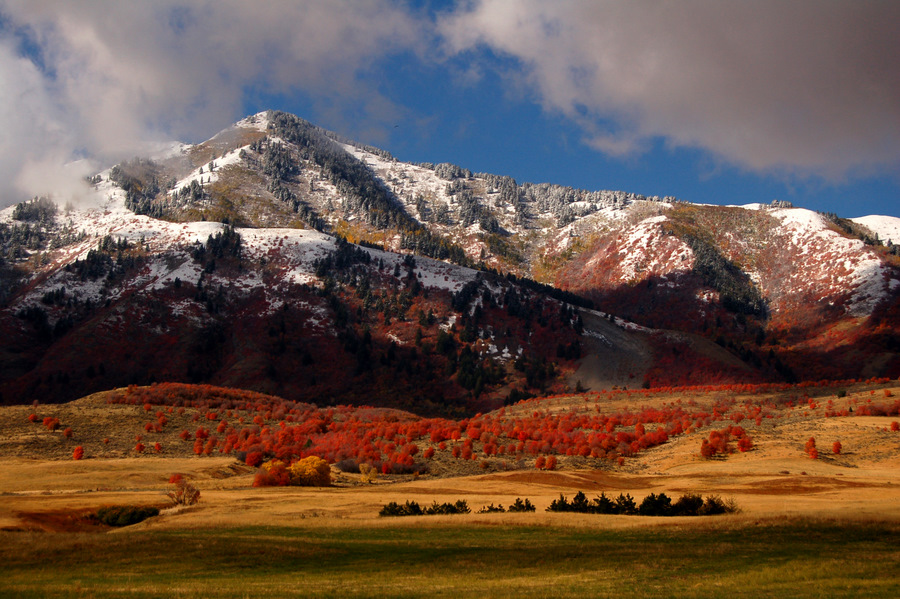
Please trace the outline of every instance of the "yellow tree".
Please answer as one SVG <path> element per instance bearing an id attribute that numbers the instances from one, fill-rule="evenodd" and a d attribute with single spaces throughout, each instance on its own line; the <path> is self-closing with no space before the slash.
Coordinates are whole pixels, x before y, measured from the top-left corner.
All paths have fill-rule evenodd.
<path id="1" fill-rule="evenodd" d="M 301 486 L 329 486 L 331 483 L 331 470 L 329 464 L 323 459 L 317 456 L 309 456 L 292 464 L 289 469 L 290 480 L 290 484 Z"/>

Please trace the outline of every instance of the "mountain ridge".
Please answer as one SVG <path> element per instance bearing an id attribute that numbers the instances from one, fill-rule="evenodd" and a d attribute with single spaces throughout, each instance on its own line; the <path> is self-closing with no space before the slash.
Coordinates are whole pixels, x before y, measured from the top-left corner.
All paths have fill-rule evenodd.
<path id="1" fill-rule="evenodd" d="M 5 291 L 0 326 L 7 336 L 0 385 L 4 403 L 60 399 L 114 386 L 165 380 L 226 384 L 308 401 L 327 395 L 360 404 L 371 389 L 374 403 L 438 413 L 478 411 L 531 394 L 576 387 L 649 386 L 722 382 L 899 376 L 900 278 L 892 218 L 841 219 L 783 205 L 740 207 L 705 206 L 620 192 L 591 192 L 471 172 L 451 164 L 406 164 L 378 149 L 348 142 L 290 114 L 271 112 L 249 116 L 200 145 L 174 145 L 166 155 L 124 162 L 90 179 L 100 199 L 95 207 L 59 207 L 38 199 L 0 211 Z"/>

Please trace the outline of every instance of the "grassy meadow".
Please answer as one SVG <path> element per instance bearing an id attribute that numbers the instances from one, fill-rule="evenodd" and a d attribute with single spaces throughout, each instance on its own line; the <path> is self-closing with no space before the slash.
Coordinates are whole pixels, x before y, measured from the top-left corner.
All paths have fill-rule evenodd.
<path id="1" fill-rule="evenodd" d="M 871 522 L 852 523 L 810 519 L 797 521 L 710 520 L 688 526 L 674 524 L 619 530 L 591 530 L 567 526 L 511 526 L 456 523 L 430 524 L 425 517 L 418 526 L 396 525 L 343 528 L 326 527 L 290 528 L 264 527 L 162 531 L 126 529 L 112 534 L 0 532 L 0 595 L 7 597 L 247 597 L 262 596 L 371 597 L 376 596 L 413 597 L 431 595 L 462 597 L 550 597 L 618 596 L 631 597 L 896 597 L 900 586 L 900 525 Z"/>

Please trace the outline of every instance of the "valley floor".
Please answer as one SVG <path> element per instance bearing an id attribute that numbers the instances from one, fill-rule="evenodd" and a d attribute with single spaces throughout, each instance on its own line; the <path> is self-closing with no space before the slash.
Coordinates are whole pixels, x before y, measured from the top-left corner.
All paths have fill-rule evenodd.
<path id="1" fill-rule="evenodd" d="M 161 596 L 416 596 L 451 593 L 455 596 L 705 596 L 897 596 L 900 577 L 900 433 L 889 430 L 894 417 L 860 416 L 826 417 L 790 408 L 783 417 L 747 427 L 754 439 L 753 450 L 708 460 L 697 453 L 704 431 L 676 436 L 619 464 L 600 459 L 609 468 L 576 468 L 577 460 L 554 472 L 525 468 L 455 476 L 381 476 L 368 485 L 358 475 L 335 472 L 335 485 L 326 488 L 252 487 L 255 470 L 229 456 L 201 457 L 175 452 L 157 455 L 110 454 L 76 461 L 70 458 L 72 441 L 48 436 L 26 420 L 32 406 L 0 408 L 0 596 Z M 580 492 L 591 498 L 629 493 L 638 501 L 650 493 L 716 495 L 734 500 L 741 512 L 722 516 L 668 518 L 545 512 L 552 500 Z M 78 422 L 69 410 L 81 410 L 89 416 L 76 430 L 109 430 L 99 414 L 120 423 L 114 435 L 135 437 L 124 423 L 132 412 L 135 427 L 145 419 L 142 406 L 107 406 L 84 401 L 52 408 L 70 422 Z M 143 505 L 163 508 L 160 515 L 133 526 L 111 530 L 88 517 L 106 505 Z M 426 505 L 466 500 L 472 514 L 389 518 L 377 515 L 384 504 L 410 500 Z M 196 506 L 173 508 L 165 495 L 170 477 L 177 472 L 201 489 L 201 499 Z M 534 513 L 476 513 L 486 505 L 509 505 L 517 498 L 529 499 L 537 509 Z M 823 449 L 818 459 L 808 458 L 802 442 L 815 435 Z M 840 455 L 824 451 L 834 439 L 843 443 Z"/>

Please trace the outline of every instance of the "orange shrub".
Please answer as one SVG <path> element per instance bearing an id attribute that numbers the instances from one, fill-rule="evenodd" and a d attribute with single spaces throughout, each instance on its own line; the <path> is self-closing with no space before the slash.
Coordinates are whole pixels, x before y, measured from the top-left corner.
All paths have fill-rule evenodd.
<path id="1" fill-rule="evenodd" d="M 76 446 L 73 452 L 73 459 L 76 460 L 80 460 L 83 458 L 84 454 L 84 450 L 82 446 Z"/>
<path id="2" fill-rule="evenodd" d="M 289 468 L 290 480 L 290 484 L 302 486 L 329 486 L 331 483 L 331 470 L 329 464 L 323 459 L 317 456 L 309 456 L 296 462 Z"/>

